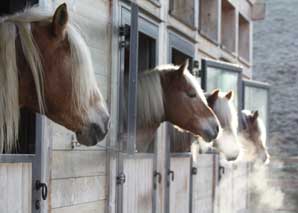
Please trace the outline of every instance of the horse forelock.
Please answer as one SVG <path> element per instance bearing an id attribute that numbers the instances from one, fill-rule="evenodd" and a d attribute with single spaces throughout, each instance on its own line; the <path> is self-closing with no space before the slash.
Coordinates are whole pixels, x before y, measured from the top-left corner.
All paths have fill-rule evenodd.
<path id="1" fill-rule="evenodd" d="M 226 129 L 231 131 L 236 134 L 237 134 L 238 122 L 237 110 L 236 109 L 231 101 L 225 98 L 223 93 L 219 93 L 219 97 L 216 100 L 214 104 L 213 109 L 214 112 L 218 118 L 221 125 L 223 129 Z"/>

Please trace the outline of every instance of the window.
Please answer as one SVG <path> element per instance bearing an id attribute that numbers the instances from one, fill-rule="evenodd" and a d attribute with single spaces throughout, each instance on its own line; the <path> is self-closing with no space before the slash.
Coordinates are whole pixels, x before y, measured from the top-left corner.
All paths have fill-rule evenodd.
<path id="1" fill-rule="evenodd" d="M 195 4 L 194 0 L 170 0 L 170 14 L 185 24 L 191 27 L 194 27 L 194 12 L 195 12 L 194 8 Z"/>
<path id="2" fill-rule="evenodd" d="M 200 21 L 199 19 L 200 27 L 200 34 L 201 34 L 210 40 L 216 43 L 218 43 L 218 5 L 219 0 L 201 0 L 200 3 Z"/>
<path id="3" fill-rule="evenodd" d="M 192 71 L 193 64 L 194 50 L 194 45 L 185 39 L 170 31 L 169 36 L 169 62 L 176 65 L 179 65 L 185 62 L 186 59 L 189 59 L 189 69 L 191 73 Z M 192 135 L 189 133 L 182 132 L 178 131 L 174 128 L 172 124 L 168 123 L 167 128 L 167 130 L 169 133 L 170 148 L 170 152 L 190 152 L 191 145 L 190 147 L 190 145 L 192 141 Z M 183 145 L 185 144 L 189 144 L 187 146 Z"/>
<path id="4" fill-rule="evenodd" d="M 136 151 L 136 145 L 137 142 L 131 142 L 138 139 L 134 135 L 138 135 L 138 131 L 137 120 L 137 91 L 139 88 L 135 86 L 135 80 L 131 78 L 131 75 L 138 76 L 138 73 L 154 68 L 156 66 L 157 58 L 157 49 L 158 27 L 152 23 L 139 16 L 135 16 L 133 9 L 131 16 L 132 19 L 130 23 L 130 11 L 122 7 L 122 26 L 125 26 L 127 32 L 122 43 L 126 44 L 121 54 L 121 68 L 120 105 L 127 109 L 120 109 L 120 135 L 124 140 L 120 143 L 124 152 L 128 151 L 131 153 Z M 155 151 L 154 142 L 150 148 L 150 152 Z M 129 138 L 129 131 L 133 131 L 131 135 L 134 138 Z M 136 24 L 133 19 L 138 19 Z M 130 60 L 130 56 L 135 59 Z M 130 37 L 134 35 L 134 39 Z M 129 129 L 130 124 L 132 129 Z M 135 26 L 132 25 L 134 21 Z M 135 40 L 137 36 L 137 43 Z M 135 70 L 136 66 L 138 70 Z M 138 153 L 142 151 L 138 150 Z"/>
<path id="5" fill-rule="evenodd" d="M 254 81 L 248 80 L 244 80 L 243 83 L 244 103 L 243 102 L 244 109 L 256 111 L 254 110 L 258 110 L 260 117 L 264 122 L 266 126 L 267 130 L 268 130 L 269 125 L 268 127 L 269 117 L 268 119 L 269 111 L 269 85 L 265 83 Z"/>
<path id="6" fill-rule="evenodd" d="M 242 98 L 241 81 L 242 69 L 239 67 L 233 64 L 214 61 L 204 59 L 202 62 L 202 87 L 206 92 L 210 92 L 218 87 L 222 92 L 227 92 L 233 89 L 234 95 L 233 101 L 235 105 L 238 110 L 239 115 L 242 108 Z"/>
<path id="7" fill-rule="evenodd" d="M 250 62 L 250 46 L 251 48 L 250 39 L 250 22 L 240 14 L 239 17 L 239 30 L 238 34 L 239 38 L 239 43 L 238 45 L 239 47 L 238 51 L 240 59 L 241 59 L 247 62 Z"/>
<path id="8" fill-rule="evenodd" d="M 235 52 L 236 32 L 236 13 L 235 9 L 228 0 L 223 0 L 222 3 L 222 9 L 221 28 L 221 42 L 222 48 L 228 51 L 233 53 Z"/>

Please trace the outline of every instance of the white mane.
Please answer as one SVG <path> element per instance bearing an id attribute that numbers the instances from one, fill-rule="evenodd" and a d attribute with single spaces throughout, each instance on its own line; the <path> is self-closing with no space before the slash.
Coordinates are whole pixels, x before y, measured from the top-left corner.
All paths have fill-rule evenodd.
<path id="1" fill-rule="evenodd" d="M 153 124 L 161 122 L 164 118 L 165 113 L 164 109 L 163 94 L 160 77 L 160 71 L 157 69 L 155 69 L 150 71 L 146 71 L 140 74 L 138 80 L 138 103 L 137 107 L 138 115 L 138 127 L 148 127 Z"/>
<path id="2" fill-rule="evenodd" d="M 31 70 L 34 80 L 39 107 L 41 112 L 45 112 L 43 86 L 43 73 L 42 60 L 40 56 L 39 50 L 35 43 L 31 30 L 31 22 L 38 21 L 50 21 L 53 15 L 53 11 L 43 10 L 35 7 L 16 14 L 0 18 L 0 95 L 0 152 L 10 152 L 17 146 L 16 142 L 18 137 L 19 114 L 18 73 L 16 57 L 16 38 L 20 38 L 21 47 L 26 60 Z M 95 93 L 102 97 L 96 83 L 93 69 L 89 50 L 84 40 L 80 35 L 70 19 L 67 28 L 67 34 L 70 45 L 71 53 L 71 58 L 73 66 L 73 90 L 73 105 L 84 111 L 89 103 L 90 96 Z"/>
<path id="3" fill-rule="evenodd" d="M 237 110 L 236 110 L 234 105 L 233 105 L 232 101 L 227 100 L 222 92 L 220 92 L 218 96 L 220 97 L 218 98 L 217 98 L 214 104 L 213 109 L 214 112 L 218 118 L 223 129 L 232 131 L 235 134 L 237 134 L 238 122 Z"/>

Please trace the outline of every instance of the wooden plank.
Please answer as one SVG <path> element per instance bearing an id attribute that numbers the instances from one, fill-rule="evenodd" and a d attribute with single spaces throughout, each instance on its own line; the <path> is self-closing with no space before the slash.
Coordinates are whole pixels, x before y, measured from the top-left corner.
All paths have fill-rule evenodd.
<path id="1" fill-rule="evenodd" d="M 105 175 L 106 171 L 106 151 L 53 151 L 52 156 L 52 179 L 62 178 L 81 177 L 86 176 Z"/>
<path id="2" fill-rule="evenodd" d="M 0 205 L 1 213 L 31 213 L 31 198 L 32 178 L 31 173 L 32 175 L 32 169 L 31 164 L 27 163 L 13 163 L 15 164 L 7 163 L 0 163 L 0 191 L 1 189 L 0 198 Z"/>
<path id="3" fill-rule="evenodd" d="M 74 132 L 71 131 L 60 125 L 56 123 L 51 121 L 50 123 L 49 121 L 49 131 L 51 131 L 52 139 L 52 144 L 53 150 L 90 150 L 104 150 L 104 148 L 99 146 L 95 146 L 89 147 L 83 145 L 77 144 L 73 149 L 72 146 L 72 142 L 75 137 L 75 136 Z M 106 141 L 104 139 L 103 141 L 99 143 L 99 145 L 104 146 L 106 145 Z"/>
<path id="4" fill-rule="evenodd" d="M 106 176 L 92 176 L 90 177 L 75 178 L 63 179 L 52 179 L 52 193 L 51 199 L 52 197 L 51 204 L 52 208 L 65 207 L 89 202 L 93 202 L 101 200 L 106 199 Z"/>
<path id="5" fill-rule="evenodd" d="M 193 213 L 211 213 L 213 209 L 213 187 L 214 181 L 213 166 L 214 166 L 213 155 L 207 154 L 203 154 L 198 156 L 198 159 L 196 163 L 195 161 L 193 166 L 197 168 L 197 174 L 193 176 L 193 198 L 192 200 L 193 204 L 192 208 Z"/>
<path id="6" fill-rule="evenodd" d="M 93 202 L 87 203 L 85 203 L 77 205 L 69 206 L 60 208 L 56 208 L 52 209 L 51 213 L 103 213 L 105 212 L 106 200 L 102 200 L 100 201 Z"/>
<path id="7" fill-rule="evenodd" d="M 124 159 L 124 168 L 123 170 L 126 176 L 126 181 L 123 186 L 123 213 L 152 213 L 153 197 L 153 158 L 137 158 L 135 159 Z"/>
<path id="8" fill-rule="evenodd" d="M 174 171 L 174 181 L 171 181 L 170 186 L 170 212 L 172 213 L 189 212 L 190 205 L 190 167 L 191 159 L 188 155 L 187 157 L 171 157 L 171 170 Z"/>

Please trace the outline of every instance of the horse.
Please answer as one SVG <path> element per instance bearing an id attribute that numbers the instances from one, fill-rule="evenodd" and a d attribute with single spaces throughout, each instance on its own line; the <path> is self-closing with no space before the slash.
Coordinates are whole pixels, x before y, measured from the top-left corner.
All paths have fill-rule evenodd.
<path id="1" fill-rule="evenodd" d="M 210 143 L 206 143 L 202 138 L 193 136 L 174 129 L 170 132 L 171 146 L 171 152 L 189 152 L 191 149 L 191 145 L 194 144 L 195 152 L 199 151 L 202 153 L 215 151 L 220 153 L 222 161 L 220 162 L 223 164 L 234 161 L 235 163 L 240 161 L 253 162 L 261 160 L 263 162 L 268 163 L 270 158 L 266 146 L 266 133 L 264 125 L 262 121 L 258 116 L 258 112 L 251 113 L 247 110 L 243 110 L 241 113 L 241 128 L 238 133 L 238 120 L 237 111 L 232 101 L 233 96 L 233 92 L 231 91 L 224 93 L 217 89 L 209 94 L 205 94 L 208 104 L 214 112 L 218 119 L 222 128 L 222 129 L 217 139 Z M 198 143 L 199 148 L 197 148 L 196 143 Z"/>
<path id="2" fill-rule="evenodd" d="M 0 152 L 10 152 L 17 147 L 19 116 L 19 108 L 25 108 L 35 113 L 40 113 L 45 115 L 52 120 L 75 132 L 79 143 L 89 146 L 94 145 L 105 137 L 108 131 L 109 125 L 109 113 L 104 99 L 97 85 L 91 59 L 89 48 L 73 22 L 68 12 L 66 4 L 62 4 L 55 10 L 54 14 L 35 7 L 26 10 L 20 13 L 0 18 L 0 130 Z"/>
<path id="3" fill-rule="evenodd" d="M 162 122 L 169 122 L 182 129 L 195 135 L 199 135 L 207 141 L 212 141 L 217 137 L 219 130 L 219 123 L 215 115 L 208 106 L 202 90 L 194 77 L 188 70 L 188 59 L 181 66 L 175 66 L 170 64 L 166 65 L 161 65 L 151 70 L 145 71 L 138 76 L 137 111 L 137 152 L 148 152 L 153 144 L 154 134 L 157 129 Z"/>
<path id="4" fill-rule="evenodd" d="M 269 162 L 270 156 L 266 147 L 266 130 L 263 122 L 258 115 L 258 111 L 252 112 L 245 110 L 241 110 L 241 127 L 238 131 L 238 114 L 232 102 L 233 92 L 231 91 L 225 94 L 218 91 L 219 90 L 214 90 L 207 98 L 208 103 L 218 118 L 222 127 L 221 135 L 213 142 L 212 147 L 219 151 L 224 165 L 226 160 L 235 164 L 239 162 L 259 162 L 267 164 Z M 202 140 L 200 143 L 204 143 Z"/>
<path id="5" fill-rule="evenodd" d="M 246 161 L 253 162 L 251 161 L 258 162 L 268 164 L 270 161 L 270 155 L 267 148 L 266 143 L 266 131 L 265 127 L 264 122 L 260 119 L 258 111 L 241 110 L 241 121 L 242 127 L 238 134 L 239 139 L 240 151 L 239 155 L 237 158 L 238 161 Z"/>

